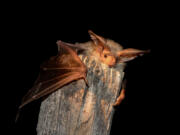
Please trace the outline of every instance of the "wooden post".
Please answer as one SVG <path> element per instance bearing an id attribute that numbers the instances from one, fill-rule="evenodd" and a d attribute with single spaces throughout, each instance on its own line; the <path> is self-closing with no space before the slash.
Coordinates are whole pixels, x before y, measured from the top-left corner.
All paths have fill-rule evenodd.
<path id="1" fill-rule="evenodd" d="M 110 68 L 102 63 L 98 63 L 94 61 L 89 57 L 83 56 L 79 56 L 86 65 L 88 70 L 87 74 L 87 78 L 89 86 L 88 88 L 83 80 L 78 80 L 71 83 L 63 87 L 52 94 L 48 98 L 42 102 L 40 110 L 37 128 L 37 134 L 40 135 L 109 135 L 111 127 L 114 110 L 113 105 L 119 95 L 123 77 L 124 75 L 124 64 L 120 64 L 113 68 Z"/>

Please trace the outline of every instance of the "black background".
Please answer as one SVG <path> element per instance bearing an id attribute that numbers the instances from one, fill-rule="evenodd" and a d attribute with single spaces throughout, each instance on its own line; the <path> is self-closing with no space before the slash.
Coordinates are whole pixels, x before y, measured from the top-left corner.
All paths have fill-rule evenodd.
<path id="1" fill-rule="evenodd" d="M 76 8 L 70 9 L 67 5 L 62 10 L 63 4 L 59 7 L 44 7 L 40 5 L 36 7 L 26 6 L 18 8 L 13 8 L 8 14 L 4 16 L 2 28 L 5 42 L 4 45 L 7 50 L 4 55 L 5 61 L 4 67 L 7 69 L 5 80 L 7 80 L 4 97 L 2 97 L 3 111 L 5 114 L 5 122 L 4 126 L 9 129 L 5 132 L 21 135 L 35 135 L 40 101 L 36 101 L 30 104 L 23 109 L 19 119 L 18 123 L 14 123 L 15 116 L 22 97 L 32 86 L 38 74 L 40 64 L 51 56 L 56 55 L 57 51 L 56 41 L 59 40 L 72 43 L 79 42 L 85 42 L 91 40 L 87 32 L 90 29 L 96 33 L 106 38 L 109 38 L 123 45 L 124 48 L 135 48 L 145 50 L 150 49 L 151 53 L 138 58 L 128 63 L 126 69 L 127 87 L 126 98 L 118 108 L 117 106 L 111 130 L 111 135 L 134 133 L 140 133 L 144 134 L 149 133 L 154 133 L 157 129 L 161 129 L 159 125 L 163 122 L 161 111 L 160 98 L 161 98 L 158 94 L 162 89 L 158 89 L 160 78 L 158 77 L 160 73 L 157 64 L 160 63 L 159 59 L 156 54 L 162 47 L 158 40 L 161 29 L 161 22 L 159 21 L 159 16 L 146 7 L 139 10 L 130 10 L 127 4 L 125 9 L 123 5 L 118 5 L 115 7 L 108 5 L 105 7 L 98 7 L 95 11 L 93 7 L 82 6 L 77 12 Z M 83 11 L 88 10 L 88 13 Z"/>

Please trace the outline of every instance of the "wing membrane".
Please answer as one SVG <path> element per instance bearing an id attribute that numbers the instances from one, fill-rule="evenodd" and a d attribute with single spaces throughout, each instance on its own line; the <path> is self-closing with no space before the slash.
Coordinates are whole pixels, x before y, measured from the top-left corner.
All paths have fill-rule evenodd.
<path id="1" fill-rule="evenodd" d="M 83 78 L 85 79 L 86 73 L 86 68 L 85 66 L 77 55 L 75 51 L 74 51 L 63 43 L 64 44 L 60 45 L 59 51 L 57 56 L 54 56 L 52 57 L 47 61 L 42 64 L 40 68 L 40 72 L 38 77 L 34 85 L 23 98 L 22 103 L 19 108 L 21 108 L 25 105 L 29 103 L 46 95 L 50 94 L 58 89 L 71 82 L 75 80 L 77 80 Z"/>

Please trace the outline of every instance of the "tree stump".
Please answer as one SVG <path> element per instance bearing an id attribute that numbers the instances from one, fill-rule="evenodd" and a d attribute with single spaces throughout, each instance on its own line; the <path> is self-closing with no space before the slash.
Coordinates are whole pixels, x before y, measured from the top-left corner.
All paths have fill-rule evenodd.
<path id="1" fill-rule="evenodd" d="M 99 62 L 95 61 L 90 57 L 80 55 L 81 60 L 84 62 L 87 67 L 87 78 L 89 86 L 88 88 L 83 80 L 78 80 L 71 83 L 59 89 L 53 93 L 46 99 L 42 103 L 40 109 L 39 117 L 37 127 L 37 134 L 40 135 L 109 135 L 110 133 L 111 125 L 114 112 L 113 104 L 115 103 L 116 99 L 119 95 L 122 82 L 124 75 L 124 64 L 120 64 L 115 67 L 111 68 Z"/>

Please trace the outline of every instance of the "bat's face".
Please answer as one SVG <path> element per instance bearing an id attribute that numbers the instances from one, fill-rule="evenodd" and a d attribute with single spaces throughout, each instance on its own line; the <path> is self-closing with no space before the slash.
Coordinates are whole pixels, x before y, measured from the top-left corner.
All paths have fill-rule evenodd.
<path id="1" fill-rule="evenodd" d="M 111 67 L 115 65 L 116 63 L 116 58 L 112 53 L 110 50 L 104 49 L 101 54 L 100 56 L 100 60 L 105 64 Z"/>

